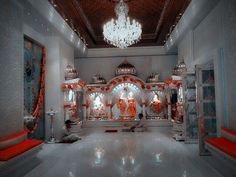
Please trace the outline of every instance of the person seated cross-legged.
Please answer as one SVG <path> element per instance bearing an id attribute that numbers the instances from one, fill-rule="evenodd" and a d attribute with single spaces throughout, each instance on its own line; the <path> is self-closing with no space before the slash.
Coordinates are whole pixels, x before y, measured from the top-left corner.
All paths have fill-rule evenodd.
<path id="1" fill-rule="evenodd" d="M 132 126 L 131 127 L 130 129 L 133 133 L 135 130 L 135 128 L 139 128 L 144 126 L 145 119 L 144 118 L 142 113 L 141 112 L 138 116 L 139 118 L 139 122 L 136 124 Z"/>
<path id="2" fill-rule="evenodd" d="M 72 143 L 78 140 L 82 140 L 81 139 L 77 134 L 71 133 L 71 125 L 72 121 L 68 120 L 65 121 L 65 126 L 63 128 L 63 134 L 62 138 L 61 143 Z"/>

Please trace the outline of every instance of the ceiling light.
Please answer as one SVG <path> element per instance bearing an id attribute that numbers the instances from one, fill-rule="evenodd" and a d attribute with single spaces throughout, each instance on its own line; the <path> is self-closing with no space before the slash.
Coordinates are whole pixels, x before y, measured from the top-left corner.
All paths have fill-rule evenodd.
<path id="1" fill-rule="evenodd" d="M 133 18 L 132 22 L 128 16 L 128 7 L 126 3 L 122 0 L 120 0 L 118 4 L 116 5 L 115 10 L 117 18 L 116 20 L 112 19 L 105 24 L 103 28 L 103 31 L 104 39 L 106 42 L 119 48 L 126 48 L 131 45 L 138 42 L 141 38 L 142 29 L 141 28 L 141 24 L 134 20 Z"/>

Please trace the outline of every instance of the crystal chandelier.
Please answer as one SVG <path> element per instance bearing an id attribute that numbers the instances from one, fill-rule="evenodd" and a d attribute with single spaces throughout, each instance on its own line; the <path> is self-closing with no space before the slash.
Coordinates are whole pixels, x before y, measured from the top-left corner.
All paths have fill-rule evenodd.
<path id="1" fill-rule="evenodd" d="M 128 16 L 128 7 L 126 3 L 122 0 L 120 0 L 118 4 L 116 5 L 115 10 L 117 18 L 116 20 L 113 19 L 109 21 L 104 25 L 103 30 L 104 39 L 106 42 L 119 48 L 126 48 L 131 45 L 138 42 L 140 40 L 142 31 L 141 26 L 142 25 L 133 19 L 132 22 Z"/>

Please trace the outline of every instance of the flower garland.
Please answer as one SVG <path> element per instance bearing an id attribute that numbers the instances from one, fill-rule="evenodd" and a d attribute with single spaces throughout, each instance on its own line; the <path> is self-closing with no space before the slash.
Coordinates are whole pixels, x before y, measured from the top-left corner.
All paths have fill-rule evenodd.
<path id="1" fill-rule="evenodd" d="M 135 84 L 139 86 L 143 89 L 150 90 L 152 88 L 158 88 L 163 89 L 165 88 L 165 84 L 163 83 L 150 83 L 147 85 L 141 80 L 140 79 L 129 75 L 124 75 L 126 76 L 121 76 L 113 79 L 113 80 L 110 81 L 110 83 L 104 86 L 87 86 L 87 90 L 90 91 L 94 91 L 98 90 L 103 91 L 109 91 L 118 84 L 122 83 L 123 82 L 130 82 Z"/>
<path id="2" fill-rule="evenodd" d="M 177 86 L 178 86 L 178 87 L 182 85 L 182 81 L 170 79 L 168 79 L 164 82 L 168 85 L 172 84 Z"/>
<path id="3" fill-rule="evenodd" d="M 35 120 L 35 123 L 33 128 L 30 132 L 30 133 L 34 133 L 37 128 L 39 120 L 40 112 L 41 107 L 42 109 L 44 96 L 45 90 L 45 71 L 46 55 L 46 50 L 43 46 L 42 52 L 42 56 L 41 69 L 40 84 L 40 88 L 38 97 L 36 103 L 33 113 L 33 116 Z"/>
<path id="4" fill-rule="evenodd" d="M 83 81 L 79 81 L 78 83 L 68 84 L 64 84 L 66 83 L 62 84 L 62 89 L 71 89 L 80 88 L 86 86 L 86 83 Z"/>

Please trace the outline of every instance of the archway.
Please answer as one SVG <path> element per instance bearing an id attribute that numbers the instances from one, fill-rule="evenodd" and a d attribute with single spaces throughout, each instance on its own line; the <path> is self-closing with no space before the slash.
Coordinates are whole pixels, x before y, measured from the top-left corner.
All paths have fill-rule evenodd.
<path id="1" fill-rule="evenodd" d="M 136 115 L 140 113 L 143 111 L 142 108 L 143 94 L 143 90 L 137 85 L 133 83 L 129 82 L 124 82 L 118 84 L 112 88 L 110 93 L 111 113 L 114 120 L 133 120 L 138 116 Z"/>

